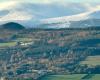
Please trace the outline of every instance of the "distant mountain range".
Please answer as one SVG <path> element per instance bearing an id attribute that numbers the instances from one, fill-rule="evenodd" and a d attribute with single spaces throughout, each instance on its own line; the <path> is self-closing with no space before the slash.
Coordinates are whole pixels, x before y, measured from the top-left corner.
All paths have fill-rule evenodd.
<path id="1" fill-rule="evenodd" d="M 0 3 L 0 5 L 4 5 L 6 6 L 1 6 L 0 9 L 0 25 L 5 24 L 11 22 L 15 22 L 20 24 L 28 28 L 30 27 L 35 28 L 62 28 L 77 27 L 81 28 L 94 26 L 100 26 L 100 5 L 95 6 L 97 5 L 91 7 L 84 4 L 74 3 L 66 4 L 62 3 L 64 4 L 42 4 L 26 3 L 14 1 L 11 1 L 7 3 Z"/>

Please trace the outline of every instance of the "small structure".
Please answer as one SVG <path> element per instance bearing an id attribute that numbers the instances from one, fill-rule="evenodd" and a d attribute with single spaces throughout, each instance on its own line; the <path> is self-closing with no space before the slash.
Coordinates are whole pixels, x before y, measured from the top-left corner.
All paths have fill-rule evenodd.
<path id="1" fill-rule="evenodd" d="M 30 45 L 34 42 L 17 42 L 17 45 L 26 46 Z"/>

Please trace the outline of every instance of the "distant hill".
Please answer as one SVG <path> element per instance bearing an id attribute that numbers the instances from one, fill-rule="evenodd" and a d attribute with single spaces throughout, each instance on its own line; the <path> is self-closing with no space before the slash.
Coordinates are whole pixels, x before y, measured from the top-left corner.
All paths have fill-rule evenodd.
<path id="1" fill-rule="evenodd" d="M 17 23 L 13 22 L 11 22 L 1 25 L 1 27 L 0 28 L 13 30 L 20 30 L 25 29 L 25 27 Z"/>

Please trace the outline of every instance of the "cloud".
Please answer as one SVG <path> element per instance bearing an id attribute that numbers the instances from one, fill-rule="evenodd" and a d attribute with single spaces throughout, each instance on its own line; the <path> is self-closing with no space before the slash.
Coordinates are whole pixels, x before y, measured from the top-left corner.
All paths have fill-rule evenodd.
<path id="1" fill-rule="evenodd" d="M 8 2 L 1 2 L 0 5 L 0 10 L 4 9 L 12 5 L 15 5 L 17 3 L 14 1 L 10 1 Z"/>
<path id="2" fill-rule="evenodd" d="M 43 4 L 41 3 L 46 3 L 44 4 L 49 3 L 57 3 L 55 2 L 60 3 L 100 3 L 100 0 L 0 0 L 0 2 L 2 2 L 6 1 L 7 2 L 11 1 L 15 1 L 28 2 L 39 3 Z"/>
<path id="3" fill-rule="evenodd" d="M 95 2 L 96 3 L 100 3 L 100 1 L 98 0 L 32 0 L 33 2 L 42 3 L 48 3 L 61 2 L 59 3 L 67 2 L 80 3 L 84 3 L 82 2 L 86 3 L 88 2 L 91 3 Z"/>

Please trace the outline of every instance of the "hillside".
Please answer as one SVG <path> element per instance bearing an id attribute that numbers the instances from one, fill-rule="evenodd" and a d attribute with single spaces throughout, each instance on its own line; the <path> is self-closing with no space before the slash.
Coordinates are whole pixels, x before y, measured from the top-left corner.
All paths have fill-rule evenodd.
<path id="1" fill-rule="evenodd" d="M 25 27 L 17 23 L 13 22 L 8 22 L 10 23 L 6 23 L 0 26 L 1 29 L 5 29 L 14 30 L 20 30 L 25 29 Z"/>

